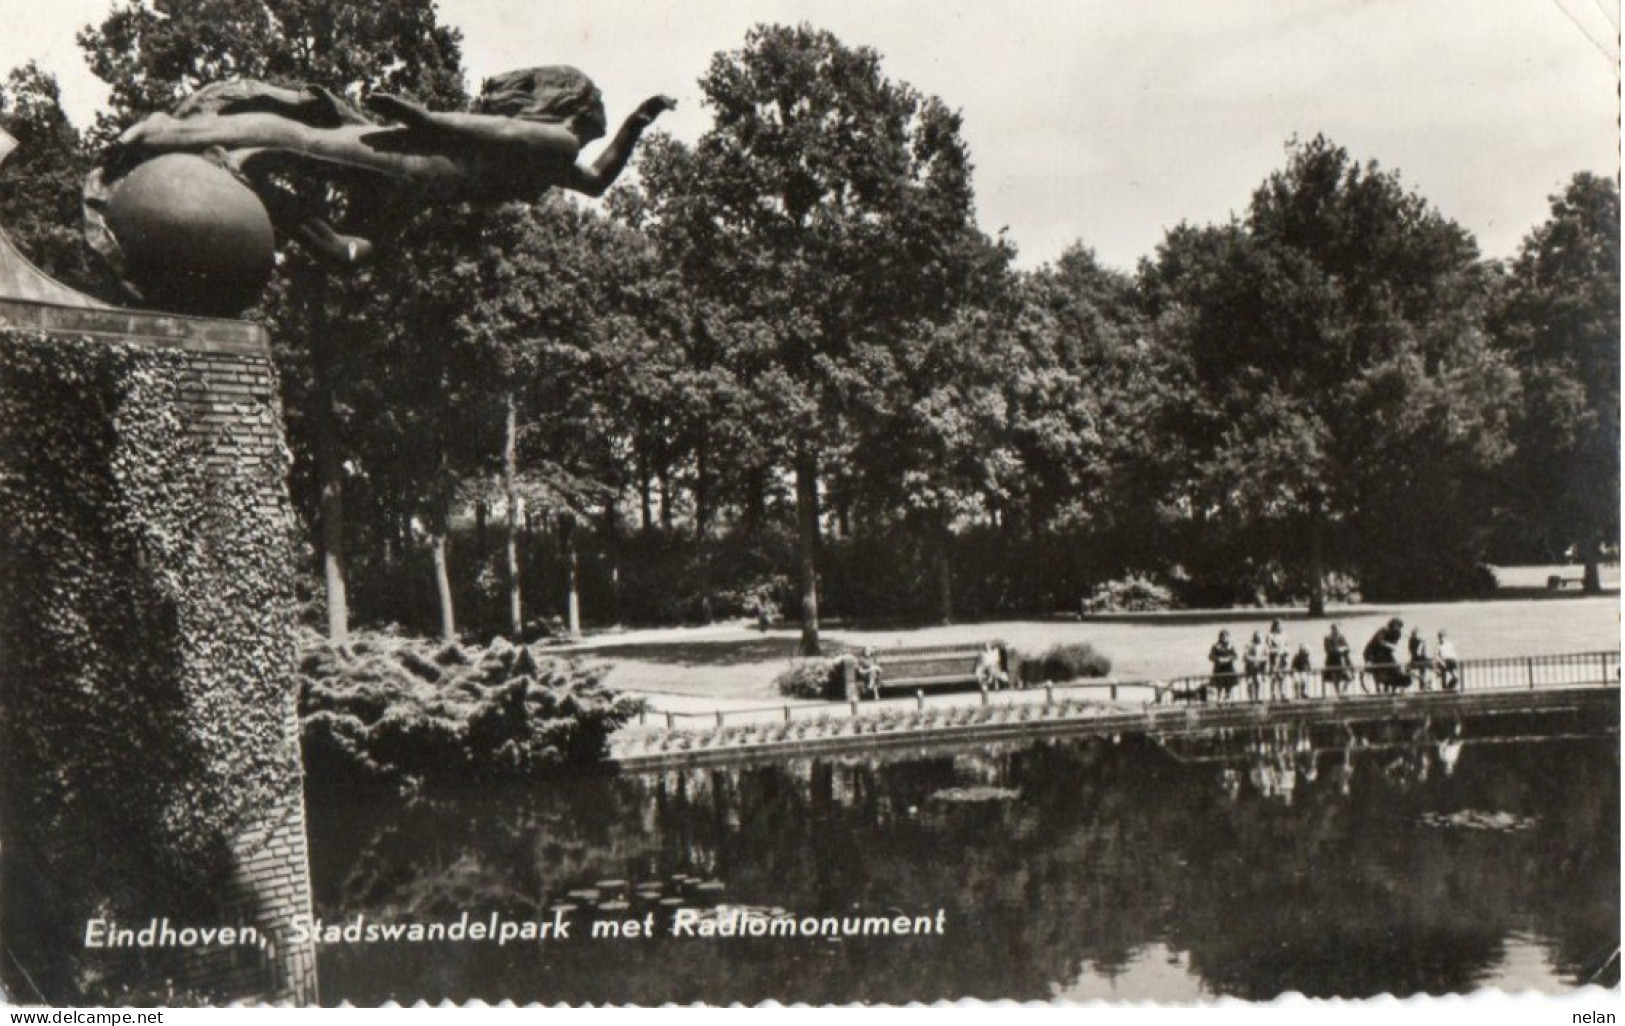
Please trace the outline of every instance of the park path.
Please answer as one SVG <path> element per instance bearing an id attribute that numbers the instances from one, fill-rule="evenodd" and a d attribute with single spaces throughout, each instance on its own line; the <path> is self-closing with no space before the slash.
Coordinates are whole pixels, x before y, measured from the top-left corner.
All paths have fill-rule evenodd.
<path id="1" fill-rule="evenodd" d="M 1319 665 L 1321 639 L 1330 623 L 1338 623 L 1357 651 L 1379 625 L 1396 616 L 1434 636 L 1440 628 L 1449 632 L 1462 658 L 1470 659 L 1620 650 L 1620 602 L 1617 594 L 1598 597 L 1571 597 L 1479 602 L 1334 607 L 1325 620 L 1308 620 L 1300 610 L 1248 609 L 1091 617 L 1084 620 L 1027 620 L 987 622 L 915 629 L 865 630 L 833 626 L 822 635 L 831 645 L 890 647 L 967 644 L 998 638 L 1019 649 L 1036 653 L 1059 643 L 1089 643 L 1112 659 L 1114 678 L 1156 680 L 1207 672 L 1205 655 L 1219 629 L 1228 627 L 1239 646 L 1253 630 L 1267 630 L 1271 618 L 1280 617 L 1292 642 L 1308 642 Z M 740 622 L 699 627 L 606 633 L 554 651 L 611 662 L 608 685 L 647 698 L 656 709 L 684 712 L 783 704 L 772 679 L 794 661 L 798 632 L 788 627 L 761 632 Z"/>

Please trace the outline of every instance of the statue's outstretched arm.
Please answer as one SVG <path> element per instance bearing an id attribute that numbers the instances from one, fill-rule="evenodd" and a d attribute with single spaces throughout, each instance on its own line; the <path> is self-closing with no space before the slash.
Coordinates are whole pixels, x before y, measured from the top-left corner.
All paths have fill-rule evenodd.
<path id="1" fill-rule="evenodd" d="M 564 187 L 595 197 L 600 196 L 610 187 L 623 171 L 641 135 L 660 113 L 676 108 L 675 100 L 667 96 L 657 95 L 646 100 L 625 120 L 597 159 L 589 166 L 574 165 L 568 180 L 563 183 Z"/>

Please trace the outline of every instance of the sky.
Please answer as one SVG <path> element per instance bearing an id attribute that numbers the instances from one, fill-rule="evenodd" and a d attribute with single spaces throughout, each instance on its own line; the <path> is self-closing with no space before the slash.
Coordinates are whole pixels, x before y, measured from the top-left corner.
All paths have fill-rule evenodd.
<path id="1" fill-rule="evenodd" d="M 438 0 L 443 22 L 461 29 L 471 88 L 487 75 L 534 64 L 573 63 L 595 78 L 614 122 L 650 93 L 670 93 L 680 105 L 661 127 L 692 142 L 708 121 L 697 82 L 715 52 L 741 48 L 749 27 L 760 22 L 808 23 L 880 52 L 886 73 L 959 109 L 973 160 L 979 222 L 990 232 L 1006 229 L 1024 267 L 1050 262 L 1075 243 L 1090 247 L 1108 265 L 1129 270 L 1178 222 L 1211 223 L 1244 212 L 1253 189 L 1285 162 L 1288 140 L 1324 134 L 1362 161 L 1374 160 L 1472 232 L 1487 256 L 1508 258 L 1549 211 L 1549 199 L 1580 169 L 1617 177 L 1619 153 L 1618 0 L 713 0 Z M 60 78 L 70 116 L 86 125 L 107 93 L 85 69 L 74 32 L 106 14 L 110 0 L 1 0 L 0 72 L 33 58 Z"/>

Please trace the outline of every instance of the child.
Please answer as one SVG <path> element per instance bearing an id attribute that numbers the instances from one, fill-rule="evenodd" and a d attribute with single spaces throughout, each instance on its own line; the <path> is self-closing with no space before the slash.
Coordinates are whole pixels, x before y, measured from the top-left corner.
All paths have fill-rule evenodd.
<path id="1" fill-rule="evenodd" d="M 1243 659 L 1247 682 L 1249 701 L 1259 701 L 1262 679 L 1268 664 L 1268 654 L 1266 645 L 1261 632 L 1255 631 L 1245 650 Z"/>
<path id="2" fill-rule="evenodd" d="M 1444 630 L 1438 632 L 1438 642 L 1436 657 L 1442 688 L 1446 690 L 1453 690 L 1460 685 L 1459 660 L 1456 648 Z"/>
<path id="3" fill-rule="evenodd" d="M 1266 638 L 1266 645 L 1271 699 L 1285 699 L 1285 680 L 1290 664 L 1290 643 L 1279 619 L 1274 619 Z"/>
<path id="4" fill-rule="evenodd" d="M 1304 699 L 1308 698 L 1307 689 L 1308 681 L 1314 669 L 1308 643 L 1301 644 L 1291 662 L 1291 669 L 1294 681 L 1295 697 L 1299 699 Z"/>

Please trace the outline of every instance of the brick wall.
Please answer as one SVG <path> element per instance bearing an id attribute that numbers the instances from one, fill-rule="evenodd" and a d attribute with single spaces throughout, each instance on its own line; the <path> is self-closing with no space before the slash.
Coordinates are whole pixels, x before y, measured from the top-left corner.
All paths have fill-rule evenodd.
<path id="1" fill-rule="evenodd" d="M 236 913 L 256 926 L 269 942 L 262 957 L 246 962 L 237 951 L 196 958 L 189 983 L 245 997 L 312 1005 L 318 999 L 314 947 L 309 943 L 295 944 L 289 927 L 293 916 L 312 914 L 303 792 L 295 792 L 278 808 L 266 810 L 266 818 L 232 841 L 238 867 L 228 893 L 221 895 L 226 922 Z M 185 347 L 196 376 L 181 389 L 188 431 L 208 446 L 210 470 L 224 474 L 280 459 L 278 450 L 285 446 L 275 370 L 266 347 L 257 353 L 240 346 L 206 345 Z M 292 518 L 286 487 L 273 494 L 261 495 L 253 512 L 261 517 Z M 298 763 L 299 727 L 294 693 L 289 692 L 286 716 L 286 738 L 291 758 Z"/>
<path id="2" fill-rule="evenodd" d="M 101 339 L 108 344 L 164 348 L 184 352 L 190 373 L 181 390 L 179 411 L 186 431 L 204 445 L 209 470 L 227 476 L 264 463 L 287 463 L 275 372 L 264 330 L 242 322 L 186 318 L 101 308 L 70 307 L 0 298 L 0 327 Z M 291 917 L 311 914 L 311 893 L 300 763 L 298 721 L 290 675 L 281 748 L 296 770 L 292 791 L 229 841 L 235 864 L 231 880 L 216 897 L 218 924 L 253 925 L 267 942 L 259 948 L 194 949 L 183 956 L 176 990 L 196 989 L 242 999 L 315 1003 L 318 995 L 314 947 L 310 943 L 296 944 L 291 935 Z M 291 528 L 292 511 L 285 482 L 261 490 L 243 515 L 266 518 Z"/>

